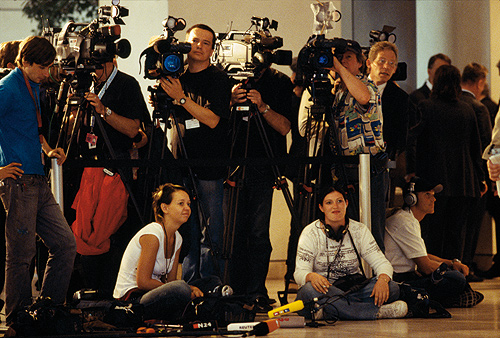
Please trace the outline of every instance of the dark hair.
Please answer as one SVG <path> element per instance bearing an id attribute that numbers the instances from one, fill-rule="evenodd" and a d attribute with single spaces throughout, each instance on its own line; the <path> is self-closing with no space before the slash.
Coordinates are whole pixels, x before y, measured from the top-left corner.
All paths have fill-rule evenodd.
<path id="1" fill-rule="evenodd" d="M 437 69 L 435 74 L 433 88 L 432 87 L 431 97 L 445 100 L 450 101 L 456 101 L 460 97 L 462 89 L 461 88 L 461 81 L 460 72 L 455 66 L 447 65 L 442 65 Z"/>
<path id="2" fill-rule="evenodd" d="M 488 71 L 486 67 L 480 64 L 473 62 L 468 64 L 464 67 L 464 68 L 461 79 L 462 83 L 475 83 L 481 79 L 485 79 L 488 73 Z"/>
<path id="3" fill-rule="evenodd" d="M 212 49 L 216 48 L 215 47 L 216 37 L 216 35 L 213 29 L 207 25 L 205 24 L 195 24 L 186 31 L 186 35 L 189 35 L 192 30 L 196 28 L 201 29 L 207 31 L 211 33 L 213 38 L 212 43 Z"/>
<path id="4" fill-rule="evenodd" d="M 10 41 L 4 42 L 0 44 L 0 68 L 7 68 L 9 63 L 10 63 L 14 64 L 19 51 L 19 46 L 21 42 L 21 40 L 13 40 L 15 41 Z"/>
<path id="5" fill-rule="evenodd" d="M 23 60 L 31 64 L 35 63 L 44 66 L 49 66 L 54 60 L 56 55 L 56 51 L 52 44 L 46 39 L 42 37 L 34 36 L 30 36 L 22 41 L 19 46 L 19 52 L 16 59 L 16 62 L 19 67 L 22 66 Z"/>
<path id="6" fill-rule="evenodd" d="M 347 194 L 345 190 L 339 185 L 333 185 L 335 186 L 331 186 L 321 189 L 319 193 L 318 194 L 318 207 L 320 215 L 320 220 L 325 224 L 325 220 L 324 213 L 319 209 L 319 205 L 322 205 L 327 195 L 333 192 L 339 192 L 343 197 L 345 201 L 348 201 Z M 346 222 L 346 226 L 349 222 L 349 218 L 347 212 L 346 213 L 345 218 Z"/>
<path id="7" fill-rule="evenodd" d="M 440 59 L 446 62 L 450 65 L 452 64 L 452 62 L 450 58 L 446 55 L 441 53 L 439 53 L 432 56 L 431 57 L 428 62 L 428 69 L 431 69 L 437 59 Z"/>
<path id="8" fill-rule="evenodd" d="M 161 204 L 164 203 L 168 205 L 172 202 L 173 197 L 173 193 L 177 191 L 184 191 L 189 195 L 188 189 L 183 186 L 167 183 L 160 186 L 153 194 L 153 199 L 152 206 L 156 222 L 160 222 L 163 218 L 163 212 L 161 208 Z"/>

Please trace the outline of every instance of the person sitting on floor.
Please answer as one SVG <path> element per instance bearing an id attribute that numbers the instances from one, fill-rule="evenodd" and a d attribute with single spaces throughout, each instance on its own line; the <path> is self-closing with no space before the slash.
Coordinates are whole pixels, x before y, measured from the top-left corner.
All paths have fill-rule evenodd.
<path id="1" fill-rule="evenodd" d="M 426 245 L 421 236 L 420 221 L 428 214 L 434 213 L 435 194 L 444 190 L 442 184 L 434 185 L 423 179 L 415 176 L 410 181 L 405 187 L 403 192 L 404 200 L 403 207 L 395 209 L 387 220 L 385 239 L 386 256 L 394 268 L 394 281 L 403 282 L 412 286 L 425 289 L 429 293 L 430 298 L 437 301 L 446 307 L 472 307 L 484 299 L 483 295 L 476 291 L 472 290 L 466 281 L 466 277 L 469 273 L 469 268 L 457 259 L 444 259 L 427 253 Z"/>
<path id="2" fill-rule="evenodd" d="M 407 304 L 403 300 L 398 300 L 400 293 L 399 286 L 391 280 L 393 269 L 376 243 L 373 236 L 365 225 L 346 217 L 348 202 L 342 189 L 331 187 L 321 193 L 319 197 L 319 208 L 323 215 L 322 219 L 317 220 L 305 227 L 299 239 L 294 277 L 300 288 L 297 294 L 297 299 L 309 304 L 315 298 L 321 298 L 317 303 L 321 310 L 314 315 L 315 319 L 369 320 L 387 318 L 400 318 L 406 316 L 408 309 Z M 376 277 L 368 280 L 362 274 L 361 258 L 363 258 L 375 272 Z M 358 275 L 364 282 L 341 286 L 340 282 Z M 313 317 L 308 306 L 300 314 L 308 318 Z M 355 291 L 351 288 L 355 285 L 360 288 Z"/>
<path id="3" fill-rule="evenodd" d="M 115 299 L 138 302 L 144 306 L 144 319 L 155 319 L 174 320 L 180 318 L 185 308 L 193 298 L 201 297 L 222 284 L 218 276 L 206 277 L 192 282 L 191 285 L 182 280 L 177 280 L 177 275 L 182 238 L 178 231 L 179 227 L 187 221 L 191 214 L 190 199 L 186 187 L 168 183 L 159 187 L 153 195 L 153 209 L 156 221 L 144 226 L 130 241 L 124 253 L 113 295 Z"/>

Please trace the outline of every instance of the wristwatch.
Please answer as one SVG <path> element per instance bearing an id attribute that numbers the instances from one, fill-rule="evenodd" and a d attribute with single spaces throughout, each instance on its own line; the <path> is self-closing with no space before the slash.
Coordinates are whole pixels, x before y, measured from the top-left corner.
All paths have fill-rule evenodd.
<path id="1" fill-rule="evenodd" d="M 112 110 L 110 108 L 106 107 L 106 111 L 103 115 L 104 120 L 108 119 L 106 118 L 108 117 L 112 114 Z"/>
<path id="2" fill-rule="evenodd" d="M 452 259 L 452 264 L 456 262 L 461 263 L 461 261 L 459 259 L 455 258 L 456 259 Z"/>
<path id="3" fill-rule="evenodd" d="M 182 105 L 186 103 L 186 98 L 184 97 L 179 100 L 179 104 Z"/>
<path id="4" fill-rule="evenodd" d="M 263 115 L 267 113 L 270 109 L 270 106 L 268 105 L 267 104 L 265 109 L 261 114 Z"/>

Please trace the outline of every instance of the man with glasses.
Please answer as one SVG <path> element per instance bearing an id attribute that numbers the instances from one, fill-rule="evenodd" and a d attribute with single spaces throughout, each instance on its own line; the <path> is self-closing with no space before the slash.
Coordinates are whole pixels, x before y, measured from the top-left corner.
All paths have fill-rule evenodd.
<path id="1" fill-rule="evenodd" d="M 408 131 L 408 120 L 409 98 L 407 93 L 402 89 L 391 79 L 397 70 L 398 60 L 398 49 L 393 43 L 386 41 L 381 41 L 376 43 L 370 48 L 367 63 L 369 74 L 368 78 L 374 82 L 378 89 L 378 108 L 381 118 L 384 141 L 386 142 L 386 152 L 390 162 L 389 167 L 397 170 L 391 170 L 390 177 L 389 201 L 393 204 L 396 185 L 402 186 L 404 183 L 404 176 L 405 172 L 404 165 L 404 157 L 400 157 L 405 150 Z"/>

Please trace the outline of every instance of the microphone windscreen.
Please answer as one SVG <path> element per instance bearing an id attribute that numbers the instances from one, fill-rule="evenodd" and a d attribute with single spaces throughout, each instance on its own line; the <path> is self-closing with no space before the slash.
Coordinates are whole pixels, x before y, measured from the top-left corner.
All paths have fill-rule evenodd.
<path id="1" fill-rule="evenodd" d="M 284 314 L 293 312 L 301 310 L 304 308 L 304 304 L 302 300 L 298 300 L 296 301 L 270 311 L 268 313 L 269 318 L 271 318 L 279 316 Z"/>
<path id="2" fill-rule="evenodd" d="M 272 319 L 259 323 L 256 325 L 254 327 L 249 333 L 249 335 L 262 336 L 266 335 L 271 332 L 272 332 L 280 327 L 280 323 L 279 323 L 278 319 Z"/>

